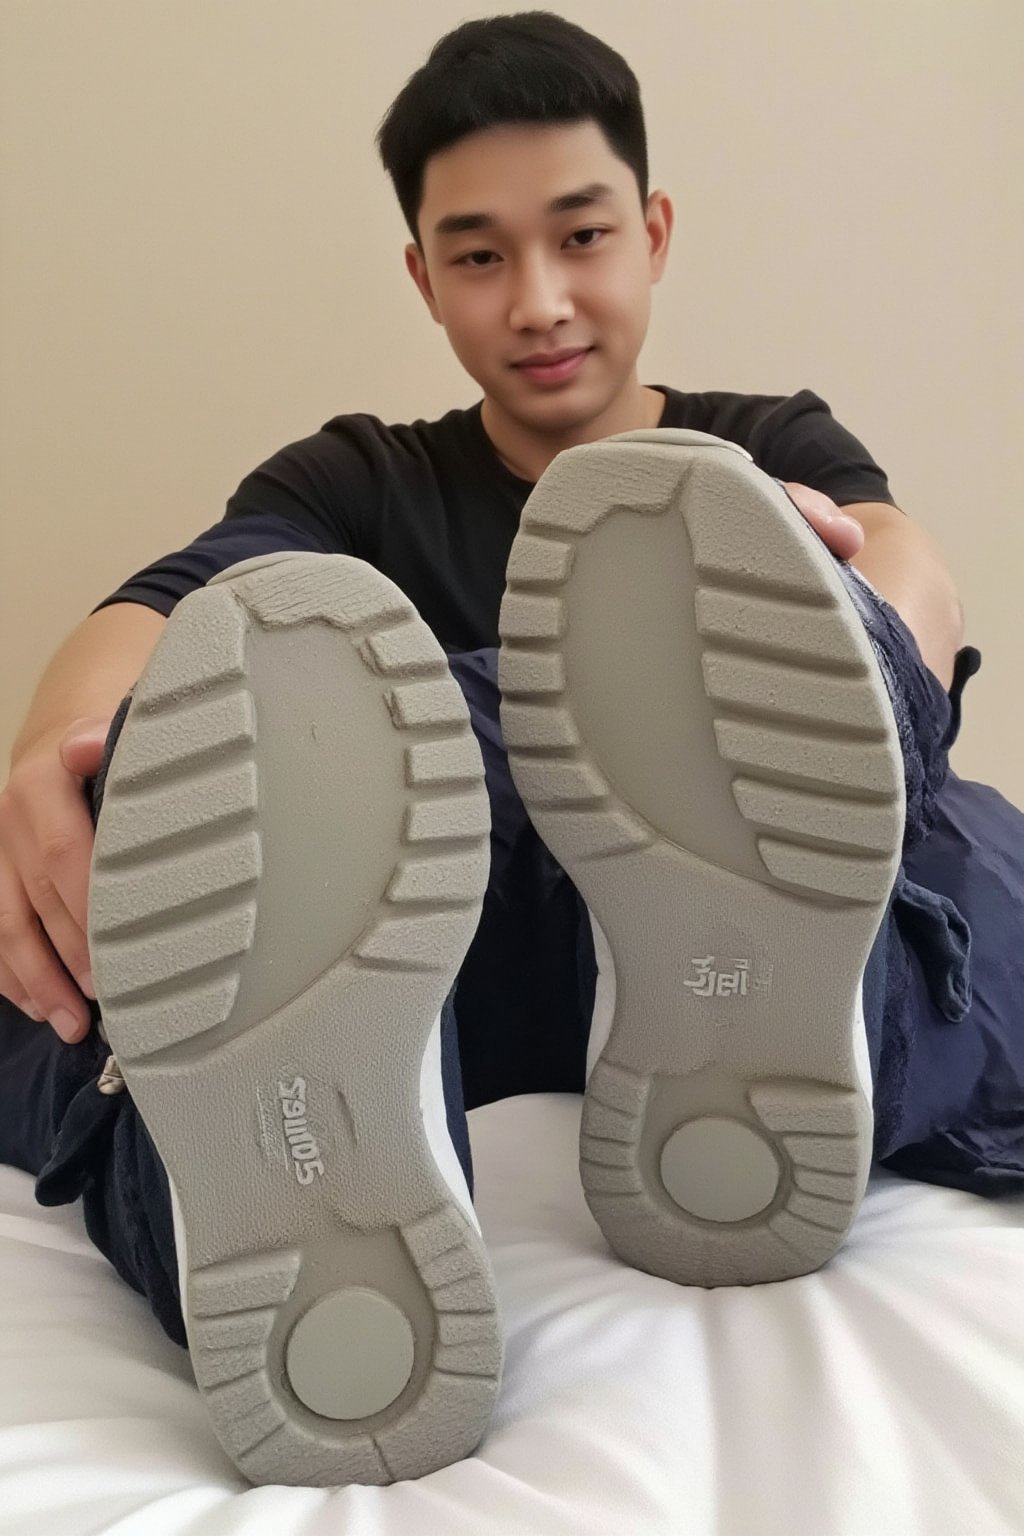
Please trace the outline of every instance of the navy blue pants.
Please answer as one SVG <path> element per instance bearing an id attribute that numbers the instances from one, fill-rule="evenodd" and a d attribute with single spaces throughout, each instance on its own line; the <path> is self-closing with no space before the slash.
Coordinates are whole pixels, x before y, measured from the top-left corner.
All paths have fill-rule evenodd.
<path id="1" fill-rule="evenodd" d="M 875 1093 L 875 1157 L 899 1173 L 988 1195 L 1024 1190 L 1024 942 L 1024 816 L 993 789 L 959 780 L 948 768 L 947 753 L 960 728 L 960 693 L 981 659 L 971 648 L 961 652 L 949 695 L 924 666 L 914 641 L 894 611 L 849 572 L 847 579 L 893 698 L 906 769 L 907 817 L 902 869 L 865 974 L 864 999 Z M 484 760 L 492 813 L 492 867 L 478 930 L 444 1014 L 444 1073 L 452 1136 L 468 1167 L 465 1109 L 525 1092 L 582 1092 L 596 970 L 588 914 L 574 887 L 535 833 L 510 778 L 499 726 L 495 650 L 448 658 L 467 699 Z M 72 1047 L 0 998 L 0 1159 L 36 1176 L 36 1196 L 43 1205 L 82 1200 L 87 1231 L 128 1284 L 146 1296 L 166 1333 L 184 1345 L 166 1175 L 130 1095 L 100 1096 L 96 1085 L 107 1049 L 96 1031 Z"/>

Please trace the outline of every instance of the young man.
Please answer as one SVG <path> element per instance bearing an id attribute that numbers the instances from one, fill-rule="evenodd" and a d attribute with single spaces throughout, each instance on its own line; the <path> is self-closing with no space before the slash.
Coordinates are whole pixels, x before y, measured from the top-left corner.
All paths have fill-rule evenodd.
<path id="1" fill-rule="evenodd" d="M 854 1216 L 871 1157 L 981 1190 L 1024 1176 L 1007 1117 L 1001 1143 L 977 1106 L 1019 1096 L 1019 1056 L 991 1067 L 1006 1019 L 989 1007 L 986 1043 L 971 1035 L 966 965 L 969 936 L 935 866 L 922 886 L 911 880 L 929 826 L 958 814 L 945 763 L 972 667 L 952 579 L 932 540 L 894 506 L 884 474 L 817 396 L 753 397 L 642 386 L 635 366 L 672 237 L 672 202 L 649 186 L 636 78 L 614 51 L 555 15 L 532 13 L 467 23 L 440 42 L 388 112 L 379 143 L 410 228 L 408 271 L 484 398 L 476 408 L 404 427 L 350 415 L 278 453 L 241 482 L 222 522 L 128 581 L 72 634 L 46 672 L 16 746 L 0 809 L 0 939 L 5 1159 L 33 1171 L 42 1201 L 84 1199 L 90 1233 L 191 1355 L 220 1438 L 250 1478 L 325 1483 L 417 1475 L 471 1450 L 484 1430 L 501 1363 L 493 1287 L 472 1209 L 464 1107 L 533 1090 L 588 1090 L 580 1155 L 589 1202 L 614 1248 L 629 1261 L 684 1283 L 745 1283 L 804 1272 L 831 1256 Z M 990 836 L 1024 848 L 1017 812 L 991 801 Z M 499 610 L 505 731 L 530 821 L 511 783 L 498 720 Z M 86 936 L 91 780 L 99 820 Z"/>

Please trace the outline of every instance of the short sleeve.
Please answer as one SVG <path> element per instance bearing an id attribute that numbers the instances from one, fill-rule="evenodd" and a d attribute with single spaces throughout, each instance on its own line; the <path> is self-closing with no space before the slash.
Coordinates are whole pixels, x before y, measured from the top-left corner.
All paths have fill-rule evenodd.
<path id="1" fill-rule="evenodd" d="M 373 561 L 380 509 L 389 494 L 385 427 L 374 417 L 353 415 L 336 418 L 315 434 L 283 448 L 245 477 L 228 501 L 223 521 L 203 532 L 185 548 L 165 556 L 133 575 L 98 605 L 99 609 L 122 601 L 143 604 L 167 616 L 181 598 L 241 560 L 291 550 L 349 554 Z"/>
<path id="2" fill-rule="evenodd" d="M 886 475 L 862 443 L 834 418 L 826 402 L 808 389 L 772 403 L 752 424 L 746 445 L 758 466 L 777 479 L 804 484 L 824 493 L 841 506 L 862 502 L 878 502 L 896 506 Z"/>
<path id="3" fill-rule="evenodd" d="M 365 415 L 338 416 L 318 432 L 280 450 L 245 477 L 226 505 L 225 522 L 238 522 L 254 516 L 277 518 L 305 531 L 326 552 L 348 554 L 369 560 L 374 552 L 381 511 L 390 494 L 392 475 L 391 433 L 376 418 Z"/>
<path id="4" fill-rule="evenodd" d="M 130 577 L 100 603 L 95 611 L 114 604 L 129 602 L 149 607 L 167 617 L 182 598 L 236 563 L 263 555 L 295 550 L 326 552 L 310 531 L 271 514 L 253 514 L 237 521 L 220 523 L 207 530 L 181 550 L 163 557 Z"/>

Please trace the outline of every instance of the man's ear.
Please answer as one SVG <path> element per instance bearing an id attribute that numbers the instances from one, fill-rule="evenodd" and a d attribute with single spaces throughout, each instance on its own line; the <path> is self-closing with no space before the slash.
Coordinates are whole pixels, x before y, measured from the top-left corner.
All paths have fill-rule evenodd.
<path id="1" fill-rule="evenodd" d="M 667 193 L 657 190 L 650 194 L 647 202 L 645 218 L 649 242 L 651 283 L 660 281 L 666 266 L 674 220 L 674 209 Z"/>
<path id="2" fill-rule="evenodd" d="M 430 280 L 424 255 L 417 244 L 409 243 L 405 248 L 405 258 L 407 269 L 425 301 L 434 321 L 439 324 L 443 324 Z"/>

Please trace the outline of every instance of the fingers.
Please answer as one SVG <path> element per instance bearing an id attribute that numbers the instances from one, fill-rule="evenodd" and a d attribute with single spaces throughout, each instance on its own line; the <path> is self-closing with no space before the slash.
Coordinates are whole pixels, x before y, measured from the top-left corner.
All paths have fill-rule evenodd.
<path id="1" fill-rule="evenodd" d="M 816 529 L 832 554 L 843 560 L 849 560 L 859 553 L 865 542 L 862 525 L 844 514 L 840 514 Z"/>
<path id="2" fill-rule="evenodd" d="M 19 876 L 32 910 L 38 915 L 68 970 L 81 981 L 88 974 L 89 963 L 86 933 L 89 873 L 94 834 L 91 819 L 79 781 L 57 765 L 56 771 L 41 770 L 25 783 L 12 781 L 5 793 L 11 797 L 7 807 L 0 806 L 0 839 Z M 0 958 L 7 958 L 0 945 Z"/>
<path id="3" fill-rule="evenodd" d="M 860 552 L 864 544 L 864 530 L 857 520 L 845 513 L 825 494 L 798 483 L 788 482 L 783 486 L 791 500 L 833 554 L 846 561 Z"/>
<path id="4" fill-rule="evenodd" d="M 13 1001 L 24 1010 L 48 1019 L 63 1040 L 82 1039 L 90 1023 L 86 998 L 94 997 L 87 941 L 87 901 L 93 830 L 80 779 L 62 759 L 89 774 L 98 770 L 107 728 L 103 722 L 85 721 L 59 736 L 50 736 L 19 760 L 0 799 L 0 981 Z"/>
<path id="5" fill-rule="evenodd" d="M 24 990 L 19 980 L 9 968 L 0 961 L 0 998 L 6 998 L 24 1013 L 37 1022 L 43 1022 L 42 1016 Z"/>
<path id="6" fill-rule="evenodd" d="M 95 996 L 92 978 L 86 929 L 74 919 L 57 890 L 52 878 L 44 871 L 28 878 L 25 888 L 32 908 L 42 927 L 50 945 L 66 969 L 74 977 L 80 991 L 89 999 Z M 91 826 L 89 836 L 91 845 Z"/>
<path id="7" fill-rule="evenodd" d="M 89 1023 L 89 1012 L 81 994 L 64 971 L 27 897 L 15 870 L 5 859 L 0 866 L 0 950 L 8 994 L 25 1012 L 48 1020 L 63 1040 L 72 1043 L 84 1037 Z"/>
<path id="8" fill-rule="evenodd" d="M 71 773 L 81 778 L 92 778 L 97 775 L 102 761 L 111 721 L 95 717 L 84 717 L 73 722 L 64 733 L 59 746 L 59 754 L 64 767 Z"/>

